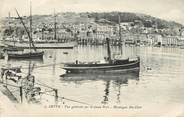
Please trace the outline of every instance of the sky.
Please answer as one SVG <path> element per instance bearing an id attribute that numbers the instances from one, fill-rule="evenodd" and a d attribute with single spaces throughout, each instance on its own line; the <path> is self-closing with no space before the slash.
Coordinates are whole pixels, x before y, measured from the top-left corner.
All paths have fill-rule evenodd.
<path id="1" fill-rule="evenodd" d="M 51 14 L 54 12 L 54 8 L 56 12 L 105 12 L 114 11 L 131 12 L 142 13 L 156 17 L 164 19 L 170 21 L 175 21 L 179 23 L 184 24 L 184 0 L 31 0 L 32 4 L 32 10 L 33 14 Z M 20 14 L 23 15 L 29 15 L 29 8 L 30 0 L 0 0 L 0 17 L 4 17 L 8 16 L 8 12 L 10 12 L 12 16 L 16 16 L 15 11 L 14 9 L 17 8 Z"/>

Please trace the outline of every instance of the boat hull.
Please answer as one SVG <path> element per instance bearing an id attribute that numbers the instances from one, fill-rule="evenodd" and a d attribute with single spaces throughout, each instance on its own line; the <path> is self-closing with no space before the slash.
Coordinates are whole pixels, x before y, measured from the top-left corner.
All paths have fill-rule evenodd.
<path id="1" fill-rule="evenodd" d="M 137 60 L 135 61 L 134 61 L 122 64 L 114 65 L 116 64 L 97 64 L 85 65 L 77 64 L 73 65 L 69 64 L 66 64 L 63 69 L 65 69 L 67 73 L 111 73 L 109 74 L 114 73 L 122 73 L 135 72 L 139 71 L 140 66 L 140 62 L 141 61 Z"/>
<path id="2" fill-rule="evenodd" d="M 31 53 L 20 53 L 22 54 L 18 53 L 7 53 L 8 55 L 8 59 L 43 59 L 44 52 L 33 52 Z"/>
<path id="3" fill-rule="evenodd" d="M 34 42 L 35 48 L 38 49 L 73 49 L 77 44 L 76 42 L 72 42 L 62 43 L 61 42 L 57 43 L 40 42 Z M 29 43 L 27 42 L 18 42 L 4 41 L 3 43 L 6 45 L 10 46 L 14 46 L 18 48 L 27 49 L 29 49 Z"/>

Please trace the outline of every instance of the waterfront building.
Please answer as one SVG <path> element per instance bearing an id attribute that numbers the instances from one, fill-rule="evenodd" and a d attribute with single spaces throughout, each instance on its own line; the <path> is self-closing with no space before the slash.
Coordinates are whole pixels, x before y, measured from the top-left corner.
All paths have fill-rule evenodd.
<path id="1" fill-rule="evenodd" d="M 179 37 L 177 36 L 164 36 L 162 41 L 162 45 L 167 46 L 177 46 L 178 44 Z"/>

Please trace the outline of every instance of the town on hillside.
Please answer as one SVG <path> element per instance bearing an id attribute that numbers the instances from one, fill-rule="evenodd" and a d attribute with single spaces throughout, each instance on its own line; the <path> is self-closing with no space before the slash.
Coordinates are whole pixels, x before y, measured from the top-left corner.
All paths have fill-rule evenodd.
<path id="1" fill-rule="evenodd" d="M 129 13 L 129 15 L 125 15 L 126 13 L 117 14 L 112 12 L 104 15 L 103 13 L 99 14 L 91 13 L 74 13 L 68 12 L 66 13 L 58 13 L 54 15 L 33 15 L 33 19 L 32 28 L 33 32 L 32 37 L 35 42 L 67 42 L 73 40 L 77 41 L 78 44 L 89 45 L 103 45 L 105 42 L 105 38 L 109 36 L 112 45 L 118 45 L 123 42 L 129 45 L 135 45 L 140 46 L 138 45 L 151 46 L 170 46 L 174 47 L 179 46 L 184 46 L 184 30 L 183 26 L 177 23 L 173 22 L 164 21 L 153 17 L 145 18 L 137 18 L 136 15 L 137 14 Z M 1 39 L 10 41 L 14 40 L 15 41 L 28 41 L 28 37 L 24 28 L 20 22 L 19 18 L 15 17 L 11 17 L 9 12 L 9 16 L 1 19 L 1 26 L 0 31 Z M 23 16 L 22 18 L 25 23 L 28 28 L 29 26 L 29 16 Z M 172 24 L 169 26 L 166 24 Z M 133 18 L 132 15 L 135 15 Z"/>

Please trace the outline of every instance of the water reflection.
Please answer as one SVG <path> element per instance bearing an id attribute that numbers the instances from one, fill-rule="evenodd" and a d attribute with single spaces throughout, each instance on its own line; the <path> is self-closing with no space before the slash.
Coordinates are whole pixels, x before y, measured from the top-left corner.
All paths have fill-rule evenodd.
<path id="1" fill-rule="evenodd" d="M 114 85 L 118 88 L 116 97 L 117 103 L 120 103 L 121 91 L 121 86 L 128 85 L 128 81 L 130 80 L 134 80 L 139 81 L 139 69 L 138 71 L 134 72 L 136 71 L 129 73 L 131 72 L 127 73 L 117 74 L 113 73 L 105 74 L 88 74 L 71 74 L 73 73 L 68 74 L 64 74 L 59 77 L 61 77 L 60 80 L 65 82 L 69 82 L 80 83 L 82 86 L 83 81 L 88 81 L 86 82 L 95 81 L 103 81 L 105 86 L 103 91 L 104 91 L 103 95 L 101 96 L 103 97 L 101 103 L 104 104 L 108 104 L 109 100 L 109 94 L 111 93 L 115 93 L 110 91 L 110 85 Z"/>
<path id="2" fill-rule="evenodd" d="M 103 95 L 104 99 L 102 102 L 103 104 L 107 104 L 108 100 L 109 93 L 110 81 L 107 81 L 105 85 L 105 91 L 104 89 L 105 94 L 104 97 Z"/>

